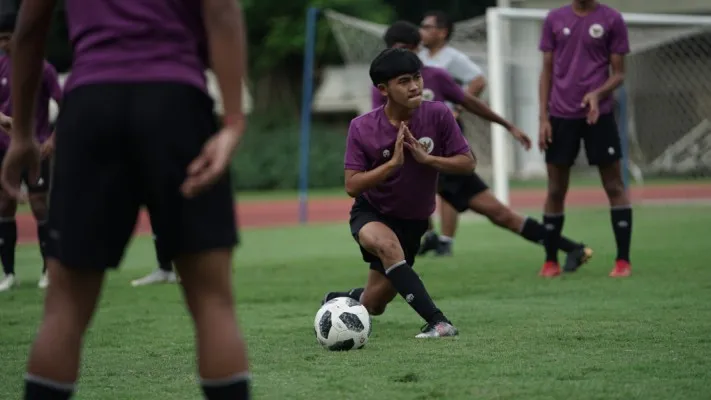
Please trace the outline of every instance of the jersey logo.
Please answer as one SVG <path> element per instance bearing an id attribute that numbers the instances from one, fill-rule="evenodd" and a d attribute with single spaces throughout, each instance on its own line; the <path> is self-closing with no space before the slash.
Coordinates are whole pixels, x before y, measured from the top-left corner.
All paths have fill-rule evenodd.
<path id="1" fill-rule="evenodd" d="M 566 27 L 564 27 L 562 31 L 563 35 L 565 36 L 569 36 L 571 32 L 570 28 Z"/>
<path id="2" fill-rule="evenodd" d="M 425 88 L 424 90 L 423 88 L 422 96 L 423 100 L 429 101 L 433 101 L 434 99 L 434 92 L 430 89 Z"/>
<path id="3" fill-rule="evenodd" d="M 7 85 L 8 79 L 3 77 L 1 81 L 0 79 L 0 84 L 3 86 Z"/>
<path id="4" fill-rule="evenodd" d="M 383 150 L 382 154 L 383 158 L 389 158 L 391 154 L 389 150 L 388 149 L 384 149 L 386 150 Z"/>
<path id="5" fill-rule="evenodd" d="M 419 139 L 418 138 L 418 142 L 423 145 L 428 154 L 429 154 L 433 151 L 434 147 L 434 143 L 432 139 L 428 137 L 423 137 Z"/>
<path id="6" fill-rule="evenodd" d="M 591 37 L 597 39 L 601 38 L 604 34 L 605 32 L 603 27 L 599 24 L 592 24 L 589 29 L 589 33 Z"/>

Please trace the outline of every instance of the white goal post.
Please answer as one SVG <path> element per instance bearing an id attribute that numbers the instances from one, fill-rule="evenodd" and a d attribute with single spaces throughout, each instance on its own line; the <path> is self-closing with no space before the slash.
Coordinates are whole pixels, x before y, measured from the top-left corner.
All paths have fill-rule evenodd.
<path id="1" fill-rule="evenodd" d="M 628 27 L 631 52 L 626 59 L 625 97 L 616 97 L 620 129 L 628 146 L 628 164 L 646 176 L 664 175 L 711 176 L 711 16 L 623 14 Z M 487 15 L 456 23 L 450 44 L 465 53 L 484 70 L 488 83 L 483 99 L 489 102 L 493 109 L 514 122 L 537 142 L 538 130 L 538 81 L 542 60 L 538 47 L 542 24 L 548 9 L 489 8 Z M 316 98 L 315 103 L 356 103 L 359 112 L 368 111 L 370 104 L 370 84 L 367 73 L 369 63 L 385 47 L 382 37 L 388 26 L 359 19 L 330 10 L 323 10 L 346 65 L 332 68 L 332 74 L 325 74 L 340 82 L 323 82 L 323 91 L 334 85 L 342 88 L 342 98 Z M 478 173 L 491 181 L 492 190 L 500 200 L 509 203 L 509 179 L 541 178 L 545 176 L 544 156 L 536 149 L 526 152 L 513 142 L 502 129 L 465 113 L 463 117 L 465 134 L 478 157 Z M 583 151 L 578 164 L 586 165 Z"/>
<path id="2" fill-rule="evenodd" d="M 632 53 L 627 57 L 626 98 L 619 99 L 629 111 L 627 120 L 619 122 L 623 134 L 631 140 L 629 154 L 633 163 L 642 165 L 645 173 L 661 173 L 682 175 L 686 173 L 708 174 L 711 170 L 711 71 L 711 17 L 702 16 L 623 13 L 628 28 Z M 538 129 L 538 80 L 541 64 L 541 56 L 538 50 L 541 26 L 549 10 L 539 9 L 489 8 L 486 17 L 489 91 L 489 101 L 493 110 L 511 119 L 537 139 Z M 506 202 L 509 198 L 510 158 L 519 160 L 519 173 L 543 167 L 543 157 L 535 152 L 516 156 L 504 129 L 497 125 L 491 125 L 491 140 L 493 187 L 497 198 Z"/>

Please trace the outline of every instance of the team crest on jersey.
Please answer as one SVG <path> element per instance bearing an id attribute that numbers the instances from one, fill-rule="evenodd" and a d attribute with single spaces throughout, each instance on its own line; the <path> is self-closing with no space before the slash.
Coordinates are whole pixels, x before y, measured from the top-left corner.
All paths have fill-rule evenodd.
<path id="1" fill-rule="evenodd" d="M 596 39 L 597 39 L 601 38 L 604 34 L 605 32 L 603 27 L 599 24 L 594 24 L 590 26 L 589 31 L 590 36 Z"/>
<path id="2" fill-rule="evenodd" d="M 391 154 L 389 150 L 388 149 L 384 149 L 386 150 L 383 150 L 382 154 L 383 158 L 389 158 Z"/>
<path id="3" fill-rule="evenodd" d="M 423 100 L 429 101 L 433 101 L 434 99 L 434 92 L 430 89 L 425 88 L 422 92 L 422 96 Z"/>
<path id="4" fill-rule="evenodd" d="M 564 28 L 563 28 L 562 32 L 564 36 L 568 36 L 572 33 L 571 32 L 570 28 L 566 27 Z"/>
<path id="5" fill-rule="evenodd" d="M 429 154 L 433 151 L 434 147 L 434 143 L 432 139 L 428 137 L 423 137 L 419 139 L 418 138 L 418 142 L 424 146 L 427 153 Z"/>

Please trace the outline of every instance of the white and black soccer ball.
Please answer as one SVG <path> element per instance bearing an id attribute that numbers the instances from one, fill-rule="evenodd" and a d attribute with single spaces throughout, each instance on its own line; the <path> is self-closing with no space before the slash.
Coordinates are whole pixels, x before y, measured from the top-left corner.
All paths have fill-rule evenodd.
<path id="1" fill-rule="evenodd" d="M 346 297 L 339 297 L 326 302 L 318 311 L 315 317 L 314 326 L 316 337 L 319 343 L 325 348 L 332 351 L 344 351 L 362 348 L 366 344 L 371 333 L 371 318 L 366 308 L 356 300 Z"/>

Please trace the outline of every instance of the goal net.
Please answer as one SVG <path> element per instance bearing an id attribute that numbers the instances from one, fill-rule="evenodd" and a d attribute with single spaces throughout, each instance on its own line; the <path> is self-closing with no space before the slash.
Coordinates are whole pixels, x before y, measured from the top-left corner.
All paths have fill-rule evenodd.
<path id="1" fill-rule="evenodd" d="M 711 59 L 711 17 L 675 15 L 623 14 L 628 27 L 632 53 L 628 56 L 624 96 L 615 95 L 621 132 L 629 139 L 629 159 L 634 177 L 667 175 L 684 176 L 696 175 L 711 176 Z M 450 45 L 463 51 L 486 71 L 489 84 L 484 97 L 496 111 L 512 120 L 535 139 L 538 133 L 538 80 L 542 57 L 538 49 L 541 27 L 548 10 L 490 8 L 487 16 L 456 23 Z M 525 152 L 510 141 L 502 130 L 472 116 L 466 116 L 465 133 L 477 153 L 482 173 L 492 173 L 497 197 L 506 200 L 508 181 L 512 176 L 523 178 L 541 176 L 546 172 L 543 157 L 538 151 Z M 326 15 L 353 80 L 362 80 L 365 95 L 369 94 L 367 64 L 385 47 L 381 38 L 387 26 L 362 20 L 328 10 Z M 578 164 L 586 165 L 582 151 Z"/>

